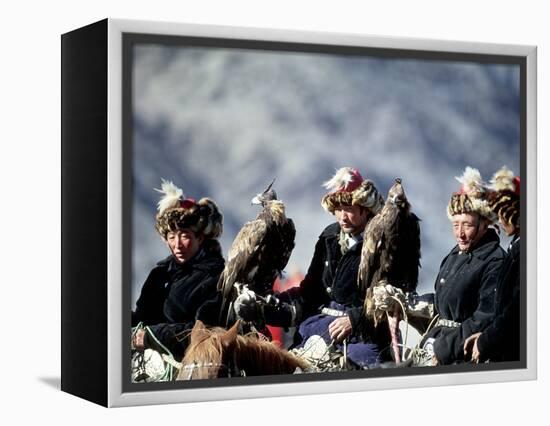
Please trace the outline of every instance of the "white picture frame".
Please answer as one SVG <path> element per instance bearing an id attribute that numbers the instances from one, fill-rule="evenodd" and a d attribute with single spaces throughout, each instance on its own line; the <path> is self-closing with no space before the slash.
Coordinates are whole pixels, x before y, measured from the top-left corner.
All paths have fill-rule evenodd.
<path id="1" fill-rule="evenodd" d="M 99 56 L 105 61 L 105 74 L 96 86 L 104 88 L 106 122 L 101 122 L 105 132 L 101 155 L 105 172 L 94 191 L 98 193 L 101 201 L 98 210 L 106 214 L 106 222 L 93 231 L 101 235 L 107 246 L 96 248 L 106 254 L 92 267 L 105 272 L 106 281 L 99 295 L 89 281 L 81 284 L 89 290 L 87 302 L 104 304 L 106 329 L 98 332 L 105 343 L 105 352 L 96 356 L 105 358 L 97 368 L 97 383 L 92 380 L 95 390 L 82 389 L 71 379 L 79 370 L 71 361 L 76 354 L 68 350 L 63 352 L 62 389 L 107 406 L 122 406 L 311 394 L 404 388 L 427 386 L 497 382 L 535 379 L 537 374 L 536 343 L 536 140 L 536 47 L 523 46 L 364 36 L 343 34 L 259 29 L 109 19 L 64 36 L 67 41 L 64 85 L 66 89 L 65 105 L 69 104 L 80 83 L 69 79 L 80 57 L 75 52 L 81 42 L 97 46 Z M 253 42 L 257 44 L 317 46 L 320 50 L 353 48 L 401 52 L 404 56 L 472 58 L 491 62 L 491 58 L 509 58 L 521 67 L 522 103 L 521 145 L 522 206 L 526 212 L 522 217 L 525 254 L 523 266 L 524 271 L 525 323 L 525 357 L 522 368 L 485 368 L 462 370 L 387 371 L 377 376 L 367 377 L 348 376 L 327 380 L 318 380 L 309 377 L 291 382 L 282 381 L 272 377 L 242 384 L 229 386 L 213 380 L 206 385 L 148 386 L 137 388 L 127 382 L 124 366 L 128 356 L 128 342 L 125 338 L 125 317 L 129 312 L 128 284 L 122 284 L 128 280 L 131 251 L 124 236 L 131 234 L 123 206 L 128 205 L 127 192 L 131 182 L 129 159 L 125 149 L 125 138 L 129 138 L 127 107 L 123 95 L 131 83 L 126 77 L 124 66 L 129 51 L 123 41 L 135 36 L 174 40 L 179 37 Z M 68 323 L 84 302 L 77 299 L 78 290 L 74 290 L 77 266 L 67 267 L 73 242 L 70 225 L 64 222 L 63 254 L 64 271 L 62 292 L 64 296 L 63 339 L 74 348 L 79 342 Z M 77 171 L 67 165 L 78 149 L 78 131 L 69 120 L 69 112 L 64 113 L 64 150 L 68 153 L 63 165 L 65 182 L 74 176 L 92 171 L 99 173 L 93 164 L 86 164 Z M 71 198 L 71 191 L 63 191 L 63 203 L 67 213 L 78 210 L 82 201 Z M 75 41 L 80 33 L 86 41 Z M 94 96 L 91 89 L 86 96 Z"/>

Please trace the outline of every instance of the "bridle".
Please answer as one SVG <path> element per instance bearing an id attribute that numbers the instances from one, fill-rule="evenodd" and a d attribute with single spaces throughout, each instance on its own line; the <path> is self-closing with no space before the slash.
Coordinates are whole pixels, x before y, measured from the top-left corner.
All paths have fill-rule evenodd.
<path id="1" fill-rule="evenodd" d="M 185 380 L 192 380 L 192 377 L 195 371 L 202 368 L 209 368 L 207 369 L 218 367 L 221 371 L 221 367 L 225 368 L 227 367 L 223 364 L 219 363 L 198 363 L 195 361 L 192 362 L 194 363 L 183 365 L 180 370 L 187 371 L 188 371 L 188 374 L 186 378 L 185 376 Z"/>
<path id="2" fill-rule="evenodd" d="M 228 364 L 222 363 L 216 363 L 210 362 L 198 363 L 194 361 L 190 364 L 186 364 L 181 367 L 181 370 L 186 371 L 188 370 L 189 372 L 185 380 L 192 380 L 193 375 L 196 370 L 204 368 L 210 369 L 211 368 L 218 368 L 218 378 L 221 372 L 227 372 L 227 377 L 245 377 L 246 375 L 245 370 L 241 370 L 238 366 L 236 360 L 236 355 L 237 354 L 233 353 L 233 357 Z"/>

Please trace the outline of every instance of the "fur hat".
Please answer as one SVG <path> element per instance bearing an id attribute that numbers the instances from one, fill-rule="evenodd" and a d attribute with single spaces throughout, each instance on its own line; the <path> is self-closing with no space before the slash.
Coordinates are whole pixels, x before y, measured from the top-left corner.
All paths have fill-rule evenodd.
<path id="1" fill-rule="evenodd" d="M 490 206 L 494 213 L 504 221 L 511 225 L 519 226 L 520 214 L 520 180 L 519 176 L 514 176 L 513 172 L 504 166 L 494 174 L 490 184 L 490 192 L 488 198 Z"/>
<path id="2" fill-rule="evenodd" d="M 340 206 L 349 206 L 358 205 L 368 208 L 373 214 L 377 214 L 382 208 L 384 204 L 383 197 L 379 193 L 372 181 L 363 179 L 358 170 L 350 167 L 344 167 L 337 170 L 334 176 L 322 185 L 331 192 L 323 196 L 321 203 L 324 209 L 333 214 L 336 209 Z"/>
<path id="3" fill-rule="evenodd" d="M 447 213 L 450 221 L 454 215 L 468 213 L 476 213 L 493 223 L 498 219 L 491 209 L 487 200 L 488 190 L 486 184 L 484 184 L 481 178 L 480 172 L 476 169 L 467 166 L 463 175 L 455 178 L 462 184 L 460 190 L 452 195 L 447 208 Z"/>
<path id="4" fill-rule="evenodd" d="M 168 232 L 175 231 L 179 229 L 188 228 L 207 239 L 215 239 L 219 237 L 223 230 L 223 217 L 215 202 L 208 198 L 202 198 L 197 202 L 191 198 L 186 198 L 182 190 L 169 181 L 162 179 L 161 189 L 154 189 L 163 195 L 158 203 L 158 209 L 155 226 L 160 235 L 165 239 Z"/>

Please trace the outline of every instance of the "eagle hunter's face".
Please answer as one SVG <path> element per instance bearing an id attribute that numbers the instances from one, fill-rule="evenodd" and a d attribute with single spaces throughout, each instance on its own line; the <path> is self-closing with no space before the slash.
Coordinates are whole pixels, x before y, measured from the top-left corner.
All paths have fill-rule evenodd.
<path id="1" fill-rule="evenodd" d="M 364 231 L 364 229 L 368 221 L 369 214 L 367 209 L 357 205 L 351 206 L 342 206 L 337 207 L 334 212 L 337 220 L 342 230 L 346 233 L 353 235 L 357 235 Z"/>
<path id="2" fill-rule="evenodd" d="M 197 236 L 196 233 L 189 229 L 182 229 L 174 232 L 168 232 L 165 240 L 171 252 L 179 264 L 183 263 L 190 259 L 197 253 L 204 238 L 203 236 Z"/>
<path id="3" fill-rule="evenodd" d="M 484 235 L 487 229 L 487 223 L 476 213 L 455 214 L 452 219 L 453 233 L 459 248 L 462 251 L 467 251 L 473 249 Z"/>

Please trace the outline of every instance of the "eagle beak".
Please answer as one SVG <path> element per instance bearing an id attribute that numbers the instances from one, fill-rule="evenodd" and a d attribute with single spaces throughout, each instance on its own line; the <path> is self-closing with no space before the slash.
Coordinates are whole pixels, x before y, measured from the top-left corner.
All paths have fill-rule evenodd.
<path id="1" fill-rule="evenodd" d="M 262 203 L 261 198 L 260 200 L 261 194 L 260 194 L 256 196 L 251 200 L 251 204 L 254 205 L 261 205 Z"/>

